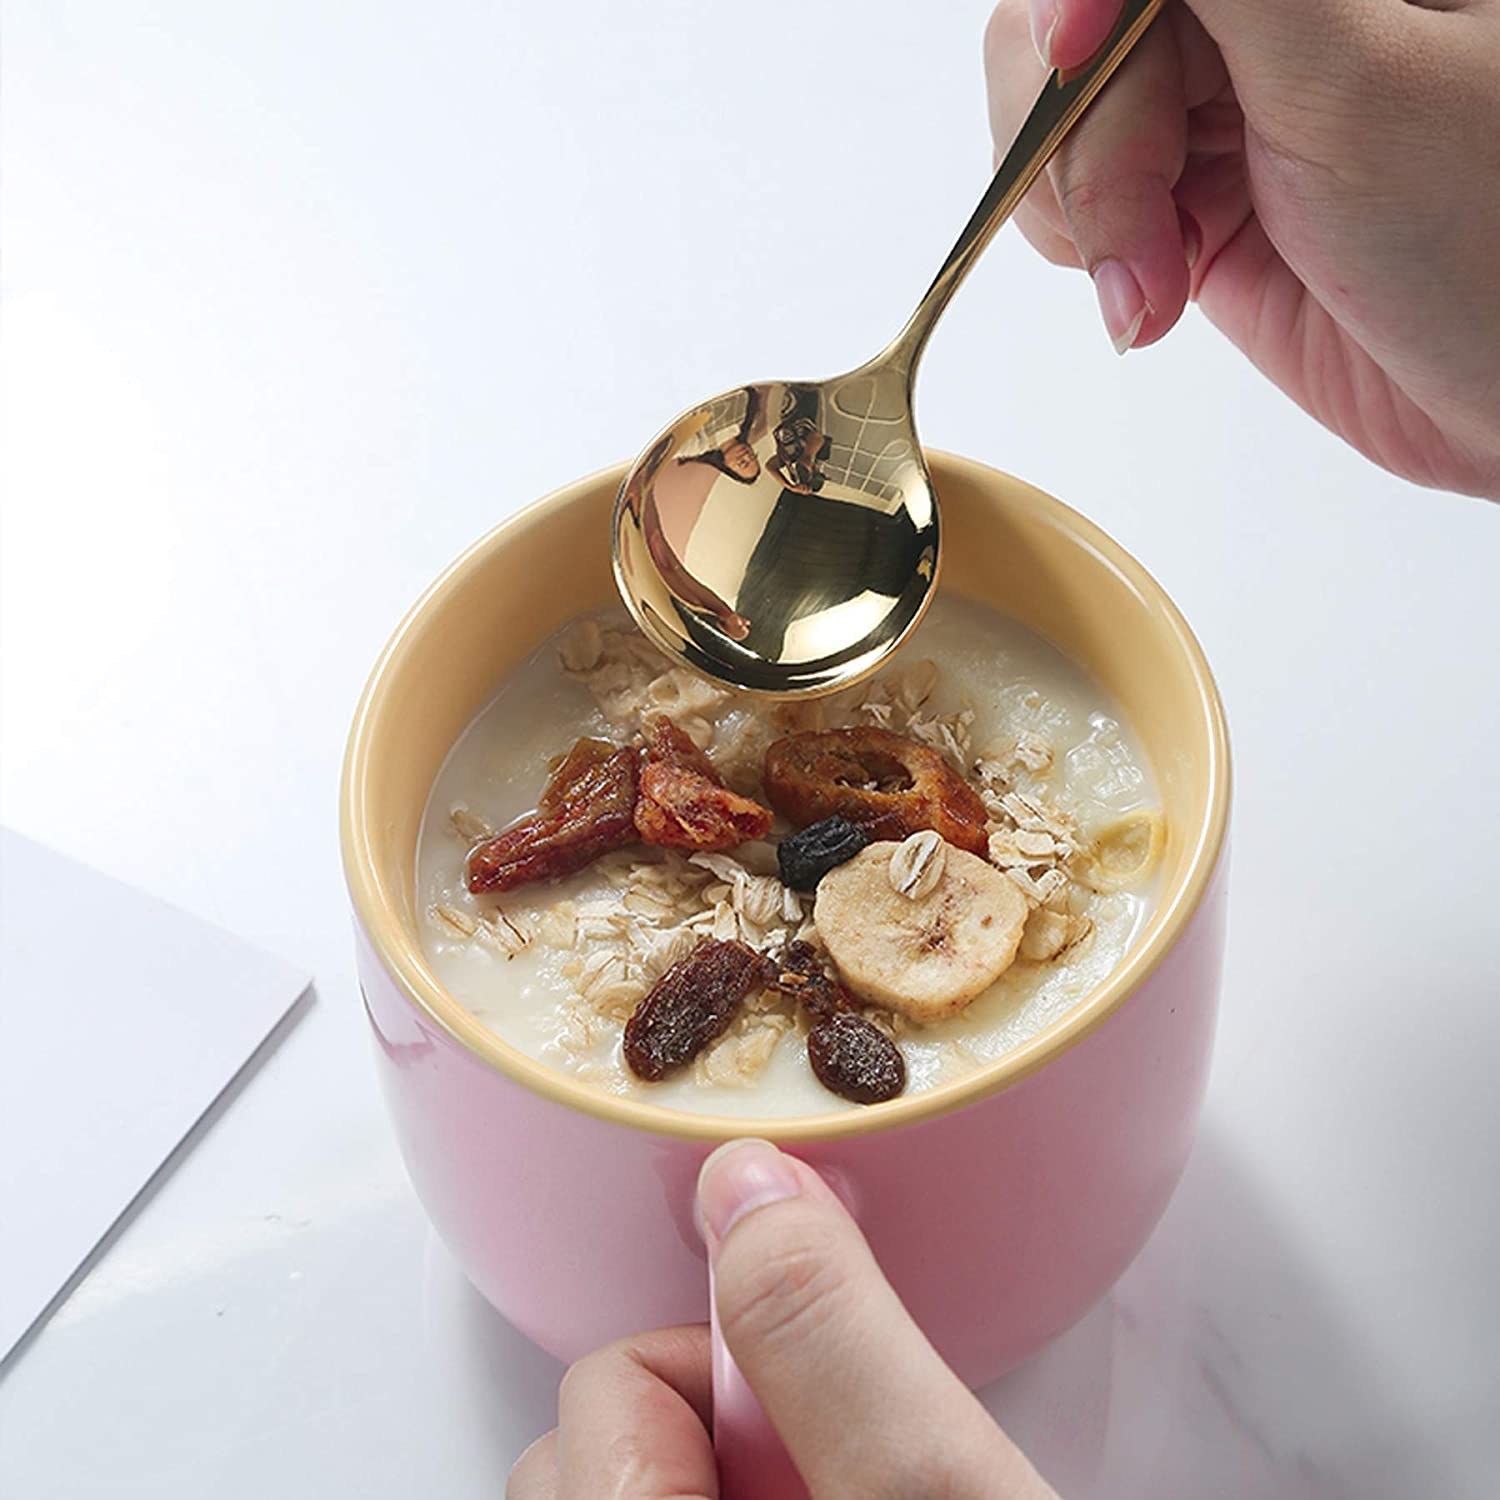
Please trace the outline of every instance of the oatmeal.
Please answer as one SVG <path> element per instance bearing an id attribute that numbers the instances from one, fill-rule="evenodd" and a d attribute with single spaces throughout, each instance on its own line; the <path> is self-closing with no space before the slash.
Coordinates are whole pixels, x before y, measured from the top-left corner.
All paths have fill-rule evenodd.
<path id="1" fill-rule="evenodd" d="M 704 1113 L 788 1116 L 858 1107 L 946 1082 L 995 1059 L 1066 1013 L 1116 967 L 1146 916 L 1165 835 L 1147 768 L 1098 688 L 1048 644 L 984 607 L 941 596 L 895 664 L 871 683 L 831 698 L 776 704 L 735 694 L 668 663 L 619 613 L 578 621 L 512 674 L 448 756 L 426 808 L 417 861 L 425 949 L 439 980 L 483 1022 L 516 1047 L 601 1089 Z"/>

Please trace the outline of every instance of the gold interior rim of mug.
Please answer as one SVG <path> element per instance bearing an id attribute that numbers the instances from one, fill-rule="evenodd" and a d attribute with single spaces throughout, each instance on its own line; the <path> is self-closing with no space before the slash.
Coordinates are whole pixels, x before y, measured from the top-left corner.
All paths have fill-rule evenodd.
<path id="1" fill-rule="evenodd" d="M 697 1114 L 607 1093 L 521 1052 L 483 1024 L 438 982 L 421 952 L 420 943 L 383 890 L 365 833 L 368 763 L 373 745 L 372 724 L 407 651 L 427 620 L 487 557 L 522 528 L 545 525 L 553 513 L 625 468 L 619 465 L 569 483 L 518 512 L 475 542 L 446 569 L 409 610 L 376 662 L 356 710 L 345 756 L 340 797 L 340 838 L 346 881 L 358 920 L 383 966 L 426 1018 L 478 1060 L 548 1100 L 619 1126 L 665 1136 L 710 1141 L 753 1135 L 784 1143 L 836 1139 L 918 1123 L 1014 1086 L 1083 1040 L 1114 1014 L 1167 957 L 1201 904 L 1222 854 L 1227 829 L 1231 776 L 1227 727 L 1220 695 L 1202 648 L 1173 600 L 1139 562 L 1092 522 L 1050 495 L 1034 491 L 1087 547 L 1099 553 L 1159 609 L 1189 669 L 1208 730 L 1208 814 L 1196 832 L 1182 877 L 1165 895 L 1157 929 L 1096 987 L 1037 1035 L 963 1077 L 876 1105 L 815 1115 L 758 1117 Z M 929 449 L 927 457 L 991 483 L 998 472 L 976 461 Z"/>

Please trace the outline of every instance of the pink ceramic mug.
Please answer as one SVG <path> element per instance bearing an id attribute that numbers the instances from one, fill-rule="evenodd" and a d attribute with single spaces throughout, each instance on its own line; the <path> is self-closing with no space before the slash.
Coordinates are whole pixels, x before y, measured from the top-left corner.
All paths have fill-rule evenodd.
<path id="1" fill-rule="evenodd" d="M 1051 640 L 1106 688 L 1127 715 L 1155 770 L 1168 826 L 1158 907 L 1111 978 L 1036 1037 L 971 1076 L 884 1104 L 814 1118 L 746 1120 L 682 1114 L 642 1100 L 613 1097 L 525 1056 L 476 1021 L 438 982 L 422 954 L 415 903 L 416 841 L 424 804 L 443 757 L 508 672 L 570 618 L 614 602 L 607 524 L 622 469 L 579 481 L 524 511 L 475 544 L 416 604 L 378 661 L 354 720 L 342 787 L 342 852 L 357 923 L 358 965 L 384 1087 L 408 1170 L 434 1225 L 477 1287 L 521 1331 L 564 1361 L 631 1331 L 703 1319 L 707 1306 L 704 1251 L 691 1217 L 697 1168 L 714 1144 L 756 1133 L 789 1147 L 839 1186 L 909 1311 L 963 1379 L 977 1386 L 1012 1368 L 1083 1316 L 1142 1248 L 1185 1166 L 1208 1069 L 1221 968 L 1230 769 L 1222 706 L 1202 652 L 1176 608 L 1143 568 L 1091 523 L 1035 489 L 967 460 L 930 454 L 945 527 L 943 588 L 991 603 Z M 749 1392 L 716 1347 L 716 1437 L 724 1495 L 790 1494 L 793 1482 Z"/>

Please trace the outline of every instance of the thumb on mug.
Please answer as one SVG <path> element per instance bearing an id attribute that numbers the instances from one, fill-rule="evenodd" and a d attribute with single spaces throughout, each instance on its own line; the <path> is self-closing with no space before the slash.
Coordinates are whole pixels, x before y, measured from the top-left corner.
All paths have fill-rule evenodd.
<path id="1" fill-rule="evenodd" d="M 855 1223 L 819 1174 L 762 1140 L 742 1140 L 722 1146 L 705 1162 L 699 1180 L 699 1208 L 715 1275 L 717 1313 L 725 1342 L 814 1495 L 918 1494 L 940 1477 L 976 1483 L 976 1493 L 1027 1500 L 1052 1494 L 936 1352 L 889 1286 Z"/>

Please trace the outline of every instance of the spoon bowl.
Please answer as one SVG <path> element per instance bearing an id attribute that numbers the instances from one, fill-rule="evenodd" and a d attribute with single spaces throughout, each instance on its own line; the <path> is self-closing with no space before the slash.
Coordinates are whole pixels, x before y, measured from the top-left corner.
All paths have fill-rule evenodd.
<path id="1" fill-rule="evenodd" d="M 940 507 L 917 440 L 912 404 L 915 373 L 930 333 L 968 270 L 1161 8 L 1163 0 L 1126 0 L 1115 30 L 1092 61 L 1066 74 L 1054 71 L 944 264 L 900 335 L 874 360 L 845 375 L 821 382 L 770 382 L 730 391 L 683 412 L 636 460 L 621 487 L 614 514 L 614 570 L 624 602 L 645 634 L 673 659 L 734 687 L 785 697 L 816 695 L 849 686 L 877 671 L 921 619 L 937 581 L 940 562 Z"/>
<path id="2" fill-rule="evenodd" d="M 650 445 L 624 481 L 615 519 L 615 574 L 633 616 L 658 647 L 703 673 L 751 690 L 789 696 L 812 695 L 849 685 L 877 669 L 921 619 L 936 579 L 939 554 L 939 508 L 913 425 L 907 385 L 895 367 L 876 364 L 824 383 L 764 383 L 725 393 L 683 414 Z"/>

